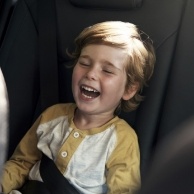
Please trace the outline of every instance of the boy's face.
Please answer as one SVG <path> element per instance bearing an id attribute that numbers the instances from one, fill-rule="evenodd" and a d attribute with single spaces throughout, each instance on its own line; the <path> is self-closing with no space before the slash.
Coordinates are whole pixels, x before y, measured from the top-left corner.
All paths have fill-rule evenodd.
<path id="1" fill-rule="evenodd" d="M 80 111 L 89 114 L 109 114 L 113 115 L 114 111 L 119 104 L 121 99 L 128 100 L 134 95 L 133 92 L 125 91 L 126 81 L 125 63 L 126 59 L 126 54 L 121 49 L 105 45 L 99 45 L 94 44 L 86 46 L 82 50 L 80 56 L 75 66 L 73 71 L 72 82 L 72 89 L 75 101 Z"/>

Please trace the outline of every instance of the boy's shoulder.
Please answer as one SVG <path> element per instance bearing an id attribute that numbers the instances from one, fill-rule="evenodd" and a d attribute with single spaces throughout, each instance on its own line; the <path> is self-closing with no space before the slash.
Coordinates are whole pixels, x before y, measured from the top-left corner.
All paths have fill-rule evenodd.
<path id="1" fill-rule="evenodd" d="M 74 112 L 76 108 L 76 105 L 73 103 L 59 103 L 61 104 L 56 104 L 49 107 L 41 114 L 42 118 L 43 118 L 50 120 L 63 116 L 73 116 Z"/>
<path id="2" fill-rule="evenodd" d="M 118 120 L 117 118 L 116 120 L 113 124 L 115 127 L 118 135 L 121 136 L 126 137 L 124 136 L 132 138 L 137 139 L 137 135 L 135 131 L 130 124 L 128 124 L 125 120 L 118 117 L 117 116 Z"/>
<path id="3" fill-rule="evenodd" d="M 65 112 L 63 111 L 67 112 L 75 109 L 76 108 L 76 104 L 74 103 L 58 103 L 60 104 L 56 104 L 49 107 L 45 110 L 45 112 L 54 111 L 54 110 L 58 111 L 62 111 Z"/>

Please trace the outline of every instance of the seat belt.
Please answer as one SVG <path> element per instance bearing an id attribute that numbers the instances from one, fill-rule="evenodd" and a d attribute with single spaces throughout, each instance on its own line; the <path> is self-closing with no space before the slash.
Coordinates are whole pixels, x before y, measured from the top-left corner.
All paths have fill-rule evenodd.
<path id="1" fill-rule="evenodd" d="M 59 95 L 58 72 L 57 50 L 56 27 L 56 22 L 57 24 L 56 15 L 56 9 L 55 0 L 38 0 L 38 41 L 39 46 L 38 48 L 38 52 L 40 79 L 40 95 L 41 111 L 43 111 L 48 107 L 59 102 Z"/>
<path id="2" fill-rule="evenodd" d="M 44 182 L 44 183 L 52 194 L 79 194 L 79 193 L 69 182 L 62 174 L 56 166 L 53 160 L 52 160 L 45 155 L 43 153 L 42 156 L 40 167 L 40 174 Z"/>

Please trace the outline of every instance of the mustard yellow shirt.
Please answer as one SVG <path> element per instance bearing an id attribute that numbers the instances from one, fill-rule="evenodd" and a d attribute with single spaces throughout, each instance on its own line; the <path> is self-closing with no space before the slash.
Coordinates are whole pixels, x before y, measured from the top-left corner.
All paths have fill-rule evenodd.
<path id="1" fill-rule="evenodd" d="M 51 107 L 42 113 L 21 141 L 9 161 L 5 163 L 1 184 L 5 193 L 9 193 L 10 191 L 21 187 L 27 179 L 42 181 L 39 170 L 39 168 L 42 152 L 52 159 L 61 172 L 74 186 L 80 193 L 87 194 L 92 194 L 96 193 L 105 194 L 132 194 L 140 185 L 140 171 L 139 169 L 140 157 L 137 136 L 133 129 L 123 120 L 118 117 L 114 118 L 104 125 L 98 128 L 93 128 L 89 130 L 81 130 L 76 127 L 73 122 L 73 118 L 76 105 L 72 103 L 68 104 L 58 104 Z"/>

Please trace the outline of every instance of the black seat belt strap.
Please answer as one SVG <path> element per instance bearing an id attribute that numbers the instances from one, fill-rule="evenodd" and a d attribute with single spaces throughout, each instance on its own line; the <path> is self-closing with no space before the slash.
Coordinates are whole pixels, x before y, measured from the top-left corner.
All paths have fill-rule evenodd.
<path id="1" fill-rule="evenodd" d="M 40 173 L 43 180 L 47 187 L 51 192 L 53 194 L 79 194 L 79 193 L 69 182 L 62 174 L 56 166 L 53 160 L 52 160 L 45 155 L 43 153 L 40 166 Z"/>
<path id="2" fill-rule="evenodd" d="M 56 28 L 57 24 L 56 15 L 56 9 L 55 0 L 38 0 L 38 38 L 39 44 L 38 53 L 40 73 L 40 89 L 41 111 L 42 111 L 49 106 L 58 103 L 59 99 L 58 72 L 57 51 Z"/>

